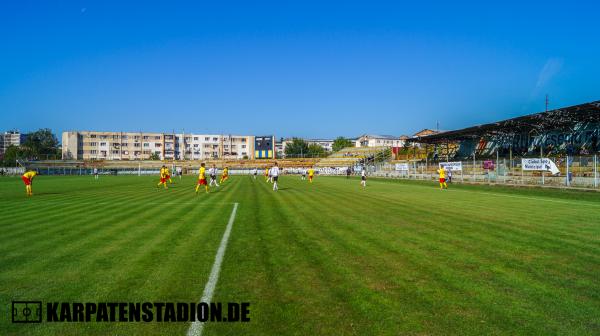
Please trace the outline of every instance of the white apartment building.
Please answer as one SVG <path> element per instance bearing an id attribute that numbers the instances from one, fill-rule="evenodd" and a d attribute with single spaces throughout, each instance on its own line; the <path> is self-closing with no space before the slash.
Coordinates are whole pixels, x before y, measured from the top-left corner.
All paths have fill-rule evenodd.
<path id="1" fill-rule="evenodd" d="M 388 147 L 402 147 L 405 142 L 404 138 L 399 136 L 385 135 L 370 135 L 366 134 L 359 137 L 356 142 L 356 147 L 379 147 L 383 146 Z"/>
<path id="2" fill-rule="evenodd" d="M 178 135 L 178 157 L 194 160 L 217 158 L 234 159 L 253 158 L 253 136 L 224 135 L 210 134 L 185 134 L 184 136 Z M 180 149 L 185 147 L 185 151 Z"/>
<path id="3" fill-rule="evenodd" d="M 307 139 L 305 140 L 308 145 L 315 144 L 319 145 L 319 146 L 323 147 L 326 152 L 332 152 L 333 150 L 332 148 L 334 140 L 332 139 Z"/>
<path id="4" fill-rule="evenodd" d="M 21 133 L 17 130 L 11 130 L 0 134 L 0 155 L 3 155 L 10 146 L 20 146 L 25 140 L 28 135 Z"/>
<path id="5" fill-rule="evenodd" d="M 62 132 L 62 159 L 98 160 L 146 160 L 155 155 L 162 160 L 200 160 L 218 158 L 229 158 L 234 159 L 253 158 L 253 136 L 189 134 L 181 133 L 109 132 L 82 131 Z"/>

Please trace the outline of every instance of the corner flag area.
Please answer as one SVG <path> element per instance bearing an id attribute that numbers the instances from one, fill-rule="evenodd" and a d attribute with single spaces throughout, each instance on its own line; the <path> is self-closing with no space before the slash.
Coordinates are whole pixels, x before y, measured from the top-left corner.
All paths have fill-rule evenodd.
<path id="1" fill-rule="evenodd" d="M 9 318 L 0 319 L 1 335 L 369 335 L 488 335 L 557 334 L 590 335 L 600 333 L 600 201 L 595 192 L 455 184 L 448 190 L 440 190 L 435 182 L 377 179 L 372 177 L 363 188 L 358 177 L 317 177 L 312 185 L 298 176 L 280 175 L 278 192 L 263 178 L 235 175 L 220 186 L 195 195 L 196 176 L 183 176 L 165 189 L 156 187 L 156 176 L 103 176 L 99 181 L 86 176 L 44 176 L 35 180 L 34 197 L 26 197 L 19 178 L 0 178 L 0 308 L 6 317 L 19 301 L 41 301 L 41 323 L 12 323 Z M 210 318 L 201 324 L 190 319 L 199 302 L 223 303 L 221 317 L 217 305 L 209 306 Z M 107 318 L 116 323 L 98 323 L 105 303 L 125 304 L 115 312 L 109 307 Z M 144 321 L 144 303 L 148 303 L 152 321 Z M 136 321 L 135 303 L 141 303 L 141 319 Z M 247 310 L 239 309 L 234 315 L 228 310 L 232 303 Z M 175 317 L 171 315 L 168 303 L 175 303 Z M 187 303 L 185 312 L 176 303 Z"/>

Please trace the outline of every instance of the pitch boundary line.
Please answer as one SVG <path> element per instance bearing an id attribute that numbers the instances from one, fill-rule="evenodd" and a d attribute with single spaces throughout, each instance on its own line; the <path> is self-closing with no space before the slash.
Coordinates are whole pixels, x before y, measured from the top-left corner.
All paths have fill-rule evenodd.
<path id="1" fill-rule="evenodd" d="M 230 217 L 216 254 L 209 278 L 205 286 L 200 302 L 210 303 L 212 299 L 218 280 L 221 267 L 226 248 L 238 207 L 238 203 L 236 202 L 231 213 Z M 201 336 L 204 327 L 204 323 L 199 321 L 193 321 L 187 333 L 187 336 Z"/>
<path id="2" fill-rule="evenodd" d="M 600 206 L 600 204 L 594 203 L 587 201 L 576 202 L 568 200 L 555 199 L 539 197 L 535 197 L 516 195 L 512 195 L 501 193 L 495 193 L 480 191 L 475 191 L 476 193 L 493 196 L 521 199 L 533 200 L 537 201 L 558 203 L 575 205 L 584 206 L 592 206 L 596 207 Z M 455 192 L 470 192 L 472 191 L 456 189 L 448 190 L 448 191 Z"/>
<path id="3" fill-rule="evenodd" d="M 576 205 L 583 206 L 587 206 L 600 207 L 600 204 L 587 201 L 575 201 L 564 199 L 556 199 L 548 197 L 534 197 L 530 196 L 514 195 L 498 192 L 490 192 L 475 190 L 449 189 L 447 191 L 455 192 L 474 193 L 482 194 L 486 195 L 511 198 L 532 200 L 544 202 L 558 203 Z M 400 183 L 399 185 L 403 187 L 411 187 L 408 185 Z M 430 186 L 418 185 L 419 187 L 424 188 L 430 188 Z M 456 184 L 460 186 L 460 182 Z M 437 185 L 434 189 L 438 189 Z"/>

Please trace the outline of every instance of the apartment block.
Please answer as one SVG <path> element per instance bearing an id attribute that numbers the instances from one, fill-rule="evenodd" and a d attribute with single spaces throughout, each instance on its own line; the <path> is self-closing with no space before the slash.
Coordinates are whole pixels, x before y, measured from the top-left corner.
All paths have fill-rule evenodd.
<path id="1" fill-rule="evenodd" d="M 11 130 L 1 133 L 0 134 L 0 156 L 3 155 L 10 146 L 19 146 L 24 143 L 27 137 L 27 134 L 20 133 L 18 130 Z"/>
<path id="2" fill-rule="evenodd" d="M 188 134 L 178 133 L 113 132 L 79 131 L 62 132 L 62 153 L 63 159 L 95 160 L 148 160 L 154 155 L 163 160 L 200 160 L 217 158 L 222 159 L 234 159 L 253 158 L 253 136 L 221 135 Z"/>

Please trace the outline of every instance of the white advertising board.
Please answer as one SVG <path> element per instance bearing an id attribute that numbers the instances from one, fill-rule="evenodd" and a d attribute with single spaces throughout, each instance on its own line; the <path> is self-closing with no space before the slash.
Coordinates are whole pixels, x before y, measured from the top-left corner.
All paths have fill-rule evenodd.
<path id="1" fill-rule="evenodd" d="M 560 171 L 554 162 L 548 158 L 522 158 L 522 169 L 528 171 L 550 171 L 553 175 L 559 173 Z"/>
<path id="2" fill-rule="evenodd" d="M 440 168 L 443 167 L 447 170 L 456 171 L 462 171 L 462 162 L 440 162 L 439 165 Z"/>
<path id="3" fill-rule="evenodd" d="M 407 171 L 409 170 L 409 166 L 408 163 L 396 163 L 395 166 L 395 170 L 398 171 Z"/>

